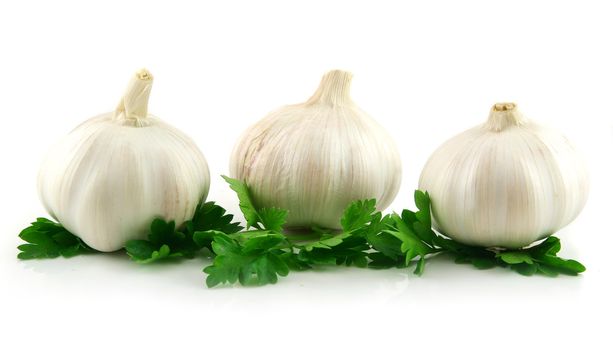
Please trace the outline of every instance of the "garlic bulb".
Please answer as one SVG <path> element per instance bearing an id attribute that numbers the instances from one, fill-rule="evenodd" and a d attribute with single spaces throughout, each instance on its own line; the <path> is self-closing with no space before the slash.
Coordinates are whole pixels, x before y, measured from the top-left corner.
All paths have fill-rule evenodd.
<path id="1" fill-rule="evenodd" d="M 379 209 L 383 209 L 391 203 L 398 191 L 401 178 L 401 163 L 395 144 L 386 131 L 350 100 L 349 91 L 352 75 L 347 72 L 335 70 L 324 75 L 317 91 L 307 102 L 283 107 L 271 113 L 247 130 L 237 142 L 231 156 L 230 175 L 244 181 L 250 186 L 255 204 L 260 207 L 277 207 L 289 210 L 286 228 L 301 228 L 315 226 L 330 228 L 340 228 L 339 221 L 345 208 L 354 200 L 376 198 Z"/>
<path id="2" fill-rule="evenodd" d="M 122 248 L 127 240 L 146 237 L 152 219 L 160 217 L 180 224 L 191 218 L 197 205 L 208 193 L 210 178 L 206 160 L 193 141 L 185 134 L 146 112 L 153 77 L 145 70 L 140 70 L 132 79 L 115 112 L 105 114 L 89 119 L 76 128 L 51 149 L 44 161 L 38 177 L 39 195 L 48 212 L 71 232 L 80 237 L 86 244 L 100 251 L 113 251 Z"/>
<path id="3" fill-rule="evenodd" d="M 450 139 L 434 152 L 423 169 L 419 182 L 419 189 L 428 191 L 432 200 L 434 224 L 439 231 L 458 241 L 468 244 L 491 247 L 519 248 L 550 235 L 570 223 L 580 212 L 586 203 L 589 185 L 587 171 L 583 160 L 566 138 L 553 130 L 538 125 L 524 118 L 513 103 L 500 103 L 493 106 L 486 123 L 466 131 Z"/>

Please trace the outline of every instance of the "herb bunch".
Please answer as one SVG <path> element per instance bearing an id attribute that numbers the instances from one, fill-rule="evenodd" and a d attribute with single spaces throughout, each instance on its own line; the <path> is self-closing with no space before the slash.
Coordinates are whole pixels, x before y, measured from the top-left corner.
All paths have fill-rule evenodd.
<path id="1" fill-rule="evenodd" d="M 127 241 L 125 248 L 128 255 L 137 263 L 149 263 L 163 259 L 192 258 L 205 248 L 214 254 L 212 264 L 204 268 L 207 287 L 213 287 L 220 284 L 262 285 L 275 283 L 291 271 L 301 271 L 320 265 L 342 265 L 378 269 L 411 267 L 416 275 L 423 274 L 427 257 L 438 254 L 451 254 L 457 263 L 469 263 L 479 269 L 498 267 L 508 268 L 523 275 L 543 274 L 554 277 L 559 274 L 576 275 L 586 270 L 578 261 L 558 257 L 561 246 L 558 238 L 551 236 L 538 244 L 523 249 L 507 250 L 491 249 L 466 245 L 440 235 L 432 229 L 429 194 L 418 190 L 413 194 L 417 211 L 405 209 L 401 212 L 384 215 L 376 209 L 376 201 L 372 199 L 355 201 L 348 206 L 341 219 L 341 231 L 332 231 L 316 228 L 308 236 L 282 232 L 288 212 L 278 208 L 256 208 L 247 185 L 241 181 L 223 176 L 238 197 L 240 209 L 246 220 L 246 229 L 232 221 L 234 217 L 212 201 L 199 205 L 192 219 L 180 227 L 160 219 L 153 220 L 147 240 Z M 61 255 L 67 257 L 93 251 L 77 238 L 57 223 L 41 218 L 21 232 L 20 237 L 30 243 L 19 246 L 19 259 L 53 258 Z"/>
<path id="2" fill-rule="evenodd" d="M 212 249 L 216 255 L 212 264 L 203 270 L 208 274 L 207 285 L 211 287 L 221 283 L 262 284 L 275 283 L 279 276 L 286 276 L 290 270 L 303 270 L 319 265 L 341 265 L 382 269 L 386 268 L 414 266 L 413 271 L 418 276 L 424 272 L 426 258 L 435 254 L 444 253 L 454 255 L 456 263 L 470 263 L 480 269 L 507 267 L 523 275 L 531 275 L 537 273 L 553 276 L 560 274 L 576 275 L 586 270 L 578 261 L 563 259 L 557 256 L 561 246 L 558 238 L 552 236 L 532 247 L 514 250 L 498 250 L 466 245 L 437 234 L 432 228 L 429 194 L 416 190 L 413 197 L 418 211 L 404 210 L 399 214 L 384 215 L 376 209 L 375 199 L 354 201 L 345 211 L 341 220 L 342 232 L 327 232 L 316 228 L 312 230 L 320 235 L 313 242 L 302 244 L 294 242 L 296 237 L 282 234 L 281 228 L 287 215 L 286 211 L 274 208 L 259 210 L 254 206 L 247 185 L 237 180 L 225 178 L 239 198 L 241 210 L 252 229 L 239 233 L 225 235 L 221 231 L 202 233 L 212 240 Z"/>

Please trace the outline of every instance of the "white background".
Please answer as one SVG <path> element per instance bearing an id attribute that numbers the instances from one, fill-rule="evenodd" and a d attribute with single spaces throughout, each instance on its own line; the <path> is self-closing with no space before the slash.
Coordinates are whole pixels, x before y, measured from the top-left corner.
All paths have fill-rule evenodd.
<path id="1" fill-rule="evenodd" d="M 613 132 L 613 12 L 604 1 L 530 1 L 396 1 L 306 1 L 300 4 L 287 1 L 174 1 L 170 4 L 105 0 L 97 3 L 81 1 L 3 1 L 0 5 L 0 148 L 1 170 L 0 315 L 2 348 L 150 348 L 224 347 L 275 348 L 488 348 L 584 347 L 603 348 L 609 343 L 612 319 L 611 216 Z M 412 193 L 425 160 L 440 143 L 459 132 L 484 121 L 493 102 L 513 100 L 527 116 L 560 129 L 585 153 L 593 177 L 589 204 L 577 220 L 558 234 L 564 245 L 560 255 L 580 260 L 589 268 L 582 277 L 523 277 L 502 269 L 481 271 L 440 258 L 431 258 L 421 279 L 404 270 L 375 271 L 351 268 L 333 268 L 292 274 L 275 285 L 259 288 L 230 287 L 206 289 L 201 269 L 208 263 L 205 258 L 174 264 L 138 266 L 121 253 L 41 261 L 16 261 L 17 233 L 35 217 L 45 215 L 36 193 L 36 173 L 47 148 L 84 119 L 114 109 L 132 72 L 143 66 L 156 76 L 149 110 L 192 136 L 207 156 L 213 178 L 209 198 L 237 213 L 236 199 L 218 175 L 226 174 L 232 145 L 241 131 L 279 105 L 300 102 L 311 96 L 323 73 L 336 67 L 354 72 L 352 99 L 388 129 L 401 149 L 404 171 L 402 189 L 389 211 L 412 206 Z"/>

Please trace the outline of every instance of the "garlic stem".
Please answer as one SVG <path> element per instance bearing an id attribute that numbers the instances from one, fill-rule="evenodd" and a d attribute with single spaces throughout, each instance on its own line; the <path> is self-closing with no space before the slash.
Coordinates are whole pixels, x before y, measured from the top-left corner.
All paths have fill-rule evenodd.
<path id="1" fill-rule="evenodd" d="M 495 132 L 499 132 L 511 126 L 519 126 L 525 124 L 526 120 L 516 107 L 516 103 L 504 102 L 502 103 L 495 103 L 490 112 L 489 117 L 486 123 L 485 122 L 485 127 L 491 131 Z"/>
<path id="2" fill-rule="evenodd" d="M 146 118 L 148 113 L 148 101 L 153 81 L 153 77 L 150 72 L 145 69 L 140 69 L 132 78 L 127 87 L 124 95 L 120 101 L 115 113 L 116 119 L 125 120 L 137 121 Z"/>
<path id="3" fill-rule="evenodd" d="M 341 105 L 351 101 L 349 93 L 352 76 L 350 72 L 339 70 L 332 70 L 324 75 L 317 90 L 311 98 L 307 102 L 307 104 L 323 103 L 333 105 Z"/>

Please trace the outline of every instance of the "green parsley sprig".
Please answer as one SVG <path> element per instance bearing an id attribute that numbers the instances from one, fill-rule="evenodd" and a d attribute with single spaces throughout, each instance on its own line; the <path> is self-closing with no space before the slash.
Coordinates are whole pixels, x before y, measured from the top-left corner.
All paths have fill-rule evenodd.
<path id="1" fill-rule="evenodd" d="M 21 231 L 18 237 L 29 243 L 23 244 L 18 246 L 19 253 L 18 258 L 23 260 L 47 258 L 54 258 L 62 256 L 66 258 L 81 254 L 95 252 L 89 247 L 79 238 L 68 231 L 60 224 L 45 218 L 37 218 L 35 222 L 32 222 L 30 226 Z"/>
<path id="2" fill-rule="evenodd" d="M 342 232 L 330 232 L 314 229 L 320 234 L 315 241 L 299 245 L 281 231 L 288 213 L 280 209 L 257 209 L 254 205 L 247 185 L 237 180 L 224 177 L 238 196 L 241 209 L 251 230 L 228 235 L 218 231 L 199 232 L 195 234 L 213 240 L 212 248 L 216 256 L 212 264 L 203 270 L 208 274 L 207 285 L 211 287 L 225 283 L 239 283 L 246 285 L 276 283 L 279 276 L 286 276 L 290 270 L 303 270 L 319 265 L 340 265 L 375 268 L 379 269 L 415 265 L 414 274 L 423 275 L 427 257 L 442 253 L 454 255 L 457 263 L 470 263 L 478 268 L 507 267 L 523 275 L 531 275 L 537 273 L 554 276 L 560 273 L 574 276 L 586 270 L 578 261 L 562 259 L 556 255 L 560 249 L 559 238 L 550 237 L 538 244 L 528 248 L 512 250 L 498 250 L 466 245 L 440 235 L 432 229 L 430 199 L 428 193 L 417 190 L 413 196 L 418 211 L 404 210 L 399 214 L 384 215 L 376 209 L 375 199 L 355 201 L 349 205 L 341 219 Z"/>
<path id="3" fill-rule="evenodd" d="M 194 240 L 194 234 L 198 232 L 213 230 L 229 234 L 241 231 L 242 227 L 239 223 L 233 222 L 233 215 L 227 214 L 225 209 L 212 202 L 207 202 L 197 206 L 193 218 L 180 228 L 175 227 L 174 221 L 166 222 L 161 219 L 153 219 L 147 240 L 129 240 L 124 247 L 128 255 L 136 262 L 147 264 L 161 259 L 178 258 L 193 258 L 197 252 L 204 248 L 210 248 L 210 241 Z"/>
<path id="4" fill-rule="evenodd" d="M 243 285 L 262 285 L 277 282 L 279 276 L 288 276 L 290 266 L 297 269 L 308 268 L 297 261 L 293 250 L 294 246 L 282 232 L 282 228 L 286 221 L 288 211 L 275 208 L 256 209 L 247 185 L 241 181 L 224 176 L 224 179 L 236 193 L 239 199 L 239 206 L 247 223 L 247 230 L 239 233 L 229 233 L 218 230 L 200 231 L 195 233 L 194 240 L 198 242 L 204 242 L 211 241 L 211 247 L 215 257 L 212 264 L 203 270 L 208 274 L 206 281 L 208 287 L 212 287 L 219 284 L 239 282 Z"/>

